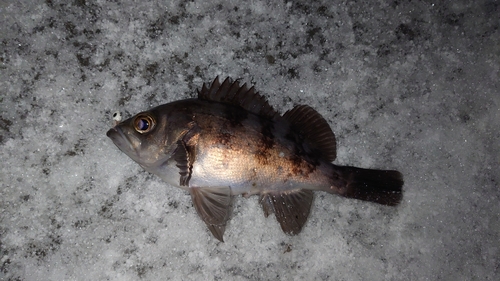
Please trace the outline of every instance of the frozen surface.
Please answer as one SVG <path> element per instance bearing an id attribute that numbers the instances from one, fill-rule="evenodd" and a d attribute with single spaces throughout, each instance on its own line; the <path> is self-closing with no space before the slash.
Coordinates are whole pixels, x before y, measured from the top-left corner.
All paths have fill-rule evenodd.
<path id="1" fill-rule="evenodd" d="M 0 280 L 403 280 L 500 280 L 500 179 L 499 162 L 500 130 L 500 1 L 273 1 L 31 1 L 2 1 L 0 7 Z M 281 113 L 297 104 L 309 104 L 323 114 L 338 137 L 338 163 L 363 167 L 399 169 L 405 176 L 404 201 L 396 209 L 317 193 L 310 218 L 300 236 L 286 237 L 273 217 L 265 219 L 256 198 L 238 198 L 223 244 L 211 237 L 192 206 L 189 195 L 147 173 L 114 146 L 105 134 L 112 124 L 112 113 L 119 109 L 125 117 L 159 104 L 194 96 L 197 88 L 217 75 L 234 77 L 255 85 Z"/>

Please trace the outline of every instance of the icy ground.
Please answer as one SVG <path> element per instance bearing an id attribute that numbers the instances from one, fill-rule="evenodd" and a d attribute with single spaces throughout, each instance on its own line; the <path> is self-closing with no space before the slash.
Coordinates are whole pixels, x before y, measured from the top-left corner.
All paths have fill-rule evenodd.
<path id="1" fill-rule="evenodd" d="M 500 1 L 357 1 L 179 1 L 26 0 L 0 2 L 0 280 L 472 280 L 500 280 L 500 174 L 499 168 L 500 132 Z M 126 117 L 159 104 L 194 96 L 198 87 L 218 76 L 230 76 L 255 85 L 281 113 L 298 104 L 309 104 L 322 113 L 338 137 L 338 164 L 401 170 L 405 177 L 404 200 L 396 209 L 317 192 L 310 218 L 300 236 L 286 236 L 273 217 L 265 219 L 256 198 L 238 198 L 223 244 L 214 239 L 197 216 L 187 193 L 167 185 L 142 169 L 114 146 L 105 134 L 112 124 L 112 113 L 118 109 Z"/>

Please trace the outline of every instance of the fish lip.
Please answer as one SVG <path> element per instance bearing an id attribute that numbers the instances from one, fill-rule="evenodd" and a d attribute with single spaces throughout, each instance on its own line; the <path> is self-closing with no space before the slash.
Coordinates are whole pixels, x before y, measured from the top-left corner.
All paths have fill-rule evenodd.
<path id="1" fill-rule="evenodd" d="M 124 135 L 122 130 L 118 127 L 113 127 L 107 131 L 106 135 L 114 142 L 118 140 L 119 139 L 127 140 L 128 141 L 127 137 Z"/>
<path id="2" fill-rule="evenodd" d="M 126 153 L 129 152 L 137 153 L 136 149 L 133 147 L 132 143 L 129 139 L 123 132 L 123 130 L 119 127 L 112 127 L 114 128 L 109 129 L 106 134 L 113 142 L 119 149 Z"/>
<path id="3" fill-rule="evenodd" d="M 116 133 L 117 131 L 118 130 L 114 127 L 110 129 L 109 129 L 106 134 L 107 136 L 108 137 L 112 139 L 113 133 Z"/>

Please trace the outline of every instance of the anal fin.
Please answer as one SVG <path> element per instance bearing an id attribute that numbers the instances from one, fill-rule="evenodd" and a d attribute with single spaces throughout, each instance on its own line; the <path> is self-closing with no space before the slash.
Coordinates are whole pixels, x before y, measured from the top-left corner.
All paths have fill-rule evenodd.
<path id="1" fill-rule="evenodd" d="M 272 192 L 261 194 L 259 202 L 261 203 L 264 213 L 266 217 L 273 213 L 280 224 L 282 229 L 286 234 L 295 235 L 299 233 L 306 222 L 309 214 L 313 199 L 313 191 L 309 190 L 293 190 L 295 191 L 277 192 Z"/>
<path id="2" fill-rule="evenodd" d="M 225 231 L 226 223 L 229 219 L 232 208 L 232 199 L 230 187 L 216 187 L 206 188 L 190 187 L 190 192 L 194 206 L 200 217 L 205 223 L 215 238 L 216 238 L 223 243 L 223 235 Z"/>

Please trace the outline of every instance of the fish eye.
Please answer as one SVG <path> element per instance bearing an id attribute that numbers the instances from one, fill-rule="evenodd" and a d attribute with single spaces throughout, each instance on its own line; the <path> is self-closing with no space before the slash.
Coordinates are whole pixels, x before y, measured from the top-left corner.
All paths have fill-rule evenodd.
<path id="1" fill-rule="evenodd" d="M 138 132 L 142 134 L 149 132 L 154 128 L 155 124 L 155 120 L 152 116 L 148 115 L 138 115 L 135 119 L 133 123 L 134 125 L 134 129 Z"/>

